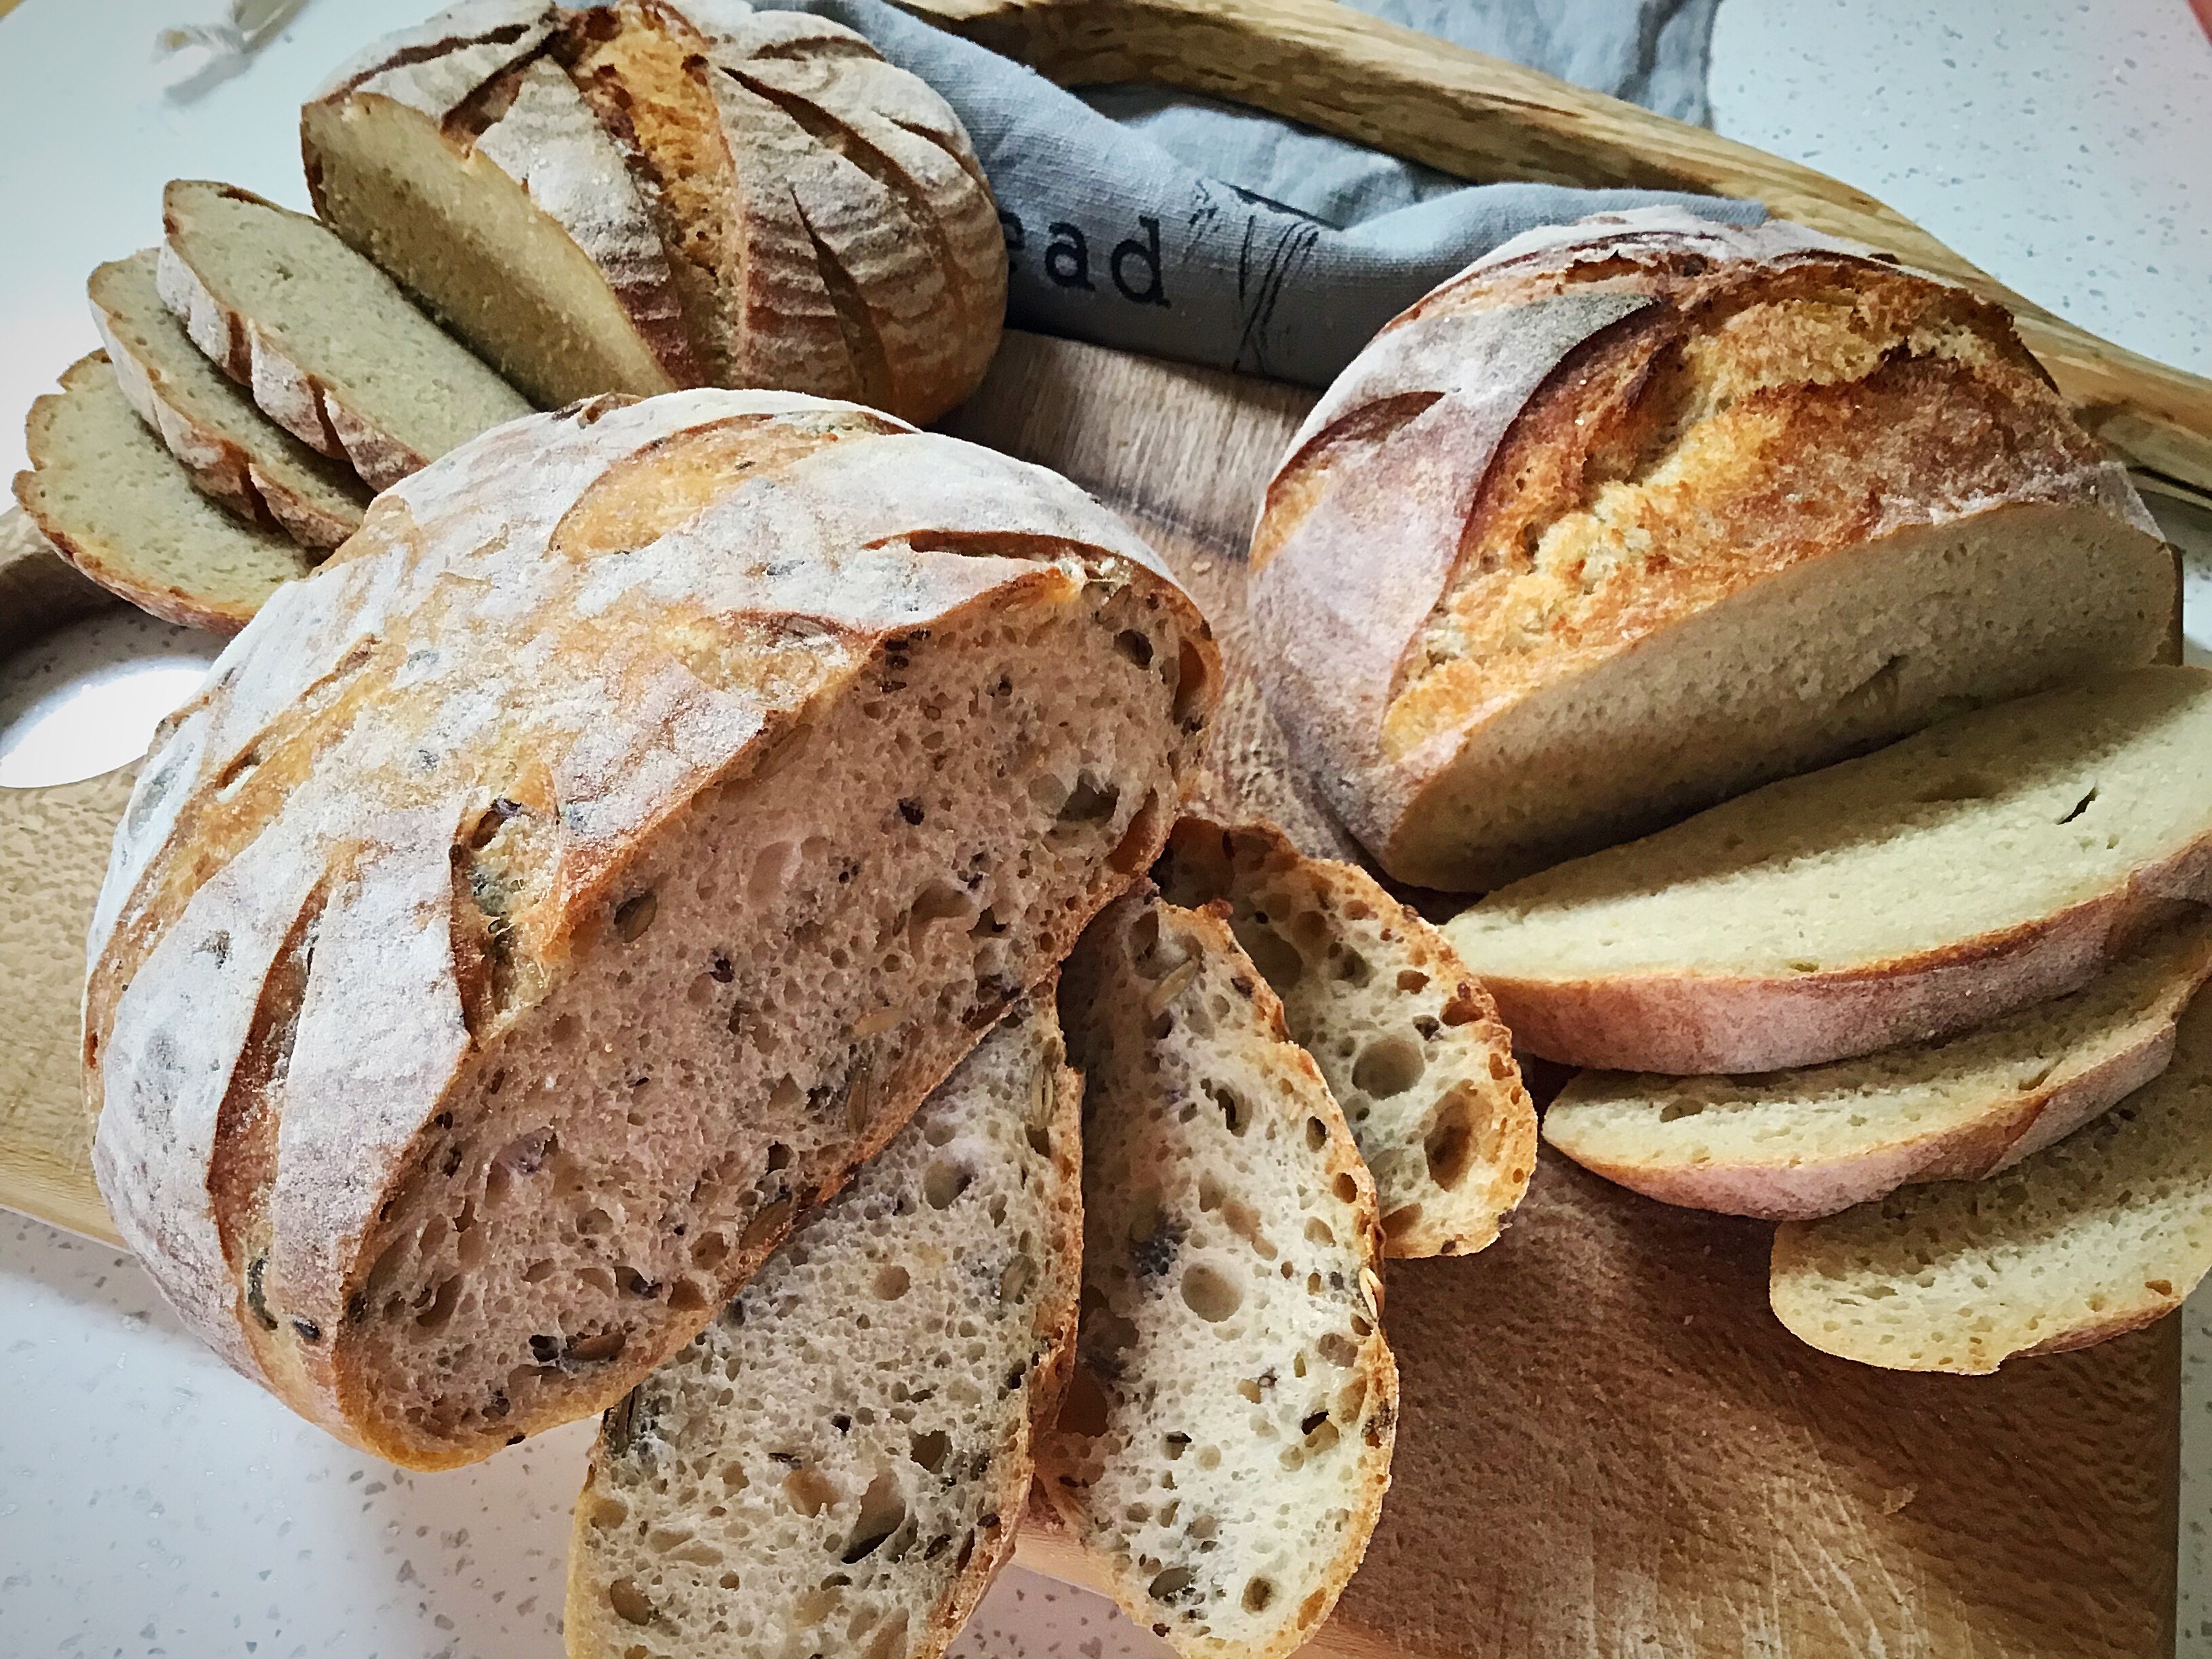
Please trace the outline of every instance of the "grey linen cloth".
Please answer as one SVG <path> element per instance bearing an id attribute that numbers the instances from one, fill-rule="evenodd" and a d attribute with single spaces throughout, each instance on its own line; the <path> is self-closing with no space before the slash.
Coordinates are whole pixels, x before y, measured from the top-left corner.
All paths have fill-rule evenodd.
<path id="1" fill-rule="evenodd" d="M 1757 204 L 1674 193 L 1506 184 L 1475 185 L 1253 111 L 1147 87 L 1101 88 L 1078 97 L 1008 60 L 874 0 L 768 0 L 841 21 L 866 35 L 888 59 L 921 76 L 950 102 L 969 132 L 998 201 L 1010 254 L 1010 325 L 1313 386 L 1326 385 L 1389 318 L 1474 260 L 1522 231 L 1601 212 L 1669 203 L 1738 223 L 1764 217 Z M 1715 0 L 1361 0 L 1364 9 L 1692 118 L 1704 115 L 1705 56 Z"/>

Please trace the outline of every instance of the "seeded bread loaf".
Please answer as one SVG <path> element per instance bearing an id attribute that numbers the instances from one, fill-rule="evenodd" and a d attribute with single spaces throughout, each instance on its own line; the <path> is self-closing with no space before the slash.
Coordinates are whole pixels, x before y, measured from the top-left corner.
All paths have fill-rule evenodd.
<path id="1" fill-rule="evenodd" d="M 1040 1486 L 1126 1612 L 1191 1659 L 1280 1659 L 1315 1633 L 1362 1559 L 1387 1487 L 1397 1409 L 1397 1373 L 1381 1328 L 1380 1234 L 1373 1187 L 1337 1106 L 1310 1057 L 1287 1037 L 1282 1008 L 1219 915 L 1131 894 L 1098 918 L 1066 966 L 1060 998 L 1072 1057 L 1084 1073 L 1084 1286 L 1076 1371 L 1056 1427 L 1039 1448 Z"/>
<path id="2" fill-rule="evenodd" d="M 757 12 L 733 0 L 634 0 L 574 10 L 520 0 L 477 0 L 387 40 L 343 70 L 303 112 L 303 149 L 319 212 L 524 387 L 548 401 L 612 386 L 650 391 L 652 376 L 851 397 L 916 421 L 932 420 L 975 389 L 995 348 L 1003 320 L 1007 264 L 996 209 L 965 133 L 944 100 L 846 27 L 798 13 Z M 522 126 L 507 102 L 517 85 L 532 90 L 542 113 Z"/>
<path id="3" fill-rule="evenodd" d="M 1079 1080 L 1066 1068 L 1048 983 L 1017 1004 L 851 1184 L 786 1243 L 715 1321 L 605 1415 L 575 1517 L 565 1625 L 568 1654 L 580 1659 L 719 1659 L 739 1652 L 848 1653 L 875 1659 L 937 1659 L 1009 1557 L 1030 1487 L 1034 1442 L 1056 1408 L 1073 1346 L 1081 1241 Z"/>
<path id="4" fill-rule="evenodd" d="M 319 453 L 347 464 L 371 489 L 382 489 L 489 427 L 529 412 L 529 404 L 489 368 L 411 305 L 389 279 L 317 222 L 228 185 L 178 179 L 164 191 L 165 240 L 156 268 L 160 295 L 203 352 L 251 393 L 264 414 Z"/>
<path id="5" fill-rule="evenodd" d="M 606 1407 L 706 1325 L 808 1208 L 826 1200 L 1158 851 L 1220 671 L 1196 611 L 1122 525 L 1056 476 L 856 408 L 785 394 L 691 392 L 510 422 L 383 495 L 343 552 L 258 615 L 144 763 L 91 926 L 85 1046 L 97 1176 L 118 1229 L 195 1331 L 301 1412 L 384 1457 L 426 1468 L 468 1462 L 520 1435 Z"/>
<path id="6" fill-rule="evenodd" d="M 15 497 L 40 531 L 66 559 L 101 586 L 164 620 L 222 633 L 236 632 L 276 588 L 312 569 L 308 554 L 287 537 L 246 524 L 196 489 L 182 465 L 134 411 L 106 356 L 96 352 L 64 372 L 61 392 L 36 400 L 26 426 L 30 469 L 15 477 Z"/>
<path id="7" fill-rule="evenodd" d="M 196 486 L 253 526 L 283 531 L 307 549 L 328 550 L 343 542 L 361 523 L 368 493 L 349 471 L 321 457 L 261 415 L 250 397 L 209 362 L 161 301 L 156 283 L 156 249 L 96 268 L 87 286 L 94 318 L 125 398 L 182 465 Z"/>
<path id="8" fill-rule="evenodd" d="M 1985 1178 L 2063 1137 L 2164 1070 L 2172 1052 L 2176 1019 L 2212 971 L 2212 934 L 2200 922 L 2159 939 L 2080 990 L 1949 1038 L 1796 1072 L 1689 1078 L 1586 1071 L 1569 1083 L 1546 1111 L 1544 1139 L 1588 1169 L 1661 1201 L 1765 1218 L 1809 1218 L 1835 1213 L 1912 1182 Z"/>
<path id="9" fill-rule="evenodd" d="M 1961 705 L 2013 698 L 2087 673 L 2154 660 L 2166 647 L 2179 599 L 2173 564 L 2119 465 L 2077 426 L 2001 312 L 1964 291 L 1785 222 L 1738 229 L 1664 209 L 1531 232 L 1474 264 L 1386 326 L 1314 409 L 1269 486 L 1252 549 L 1254 625 L 1271 702 L 1346 823 L 1394 877 L 1425 886 L 1475 892 L 1649 830 L 1735 792 L 1902 735 Z"/>
<path id="10" fill-rule="evenodd" d="M 2179 1308 L 2212 1266 L 2212 999 L 2200 994 L 2180 1018 L 2168 1068 L 2092 1123 L 1989 1181 L 1911 1187 L 1825 1220 L 1783 1223 L 1775 1234 L 1769 1290 L 1775 1314 L 1795 1335 L 1827 1353 L 1891 1369 L 1986 1374 L 2013 1356 L 2074 1350 L 2144 1327 Z"/>
<path id="11" fill-rule="evenodd" d="M 1679 1074 L 1760 1072 L 1820 1063 L 1957 1032 L 2085 985 L 2185 905 L 2212 902 L 2212 672 L 2148 666 L 1957 717 L 1871 755 L 1763 787 L 1660 833 L 1504 888 L 1445 924 L 1446 936 L 1490 992 L 1522 1049 L 1570 1064 Z"/>
<path id="12" fill-rule="evenodd" d="M 1403 1258 L 1471 1253 L 1489 1245 L 1526 1190 L 1535 1159 L 1536 1118 L 1494 1005 L 1440 934 L 1354 866 L 1303 856 L 1278 829 L 1254 823 L 1229 828 L 1201 817 L 1180 819 L 1153 876 L 1168 902 L 1192 909 L 1224 901 L 1237 939 L 1281 1000 L 1290 1036 L 1312 1055 L 1345 1115 L 1376 1183 L 1388 1254 Z"/>

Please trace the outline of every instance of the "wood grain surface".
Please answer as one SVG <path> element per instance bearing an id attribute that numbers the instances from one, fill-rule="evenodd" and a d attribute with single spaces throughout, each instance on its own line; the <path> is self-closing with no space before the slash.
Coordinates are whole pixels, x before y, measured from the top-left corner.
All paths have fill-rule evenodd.
<path id="1" fill-rule="evenodd" d="M 1820 172 L 1544 74 L 1405 29 L 1326 0 L 899 0 L 902 5 L 1068 85 L 1149 80 L 1250 105 L 1476 181 L 1517 179 L 1573 185 L 1687 190 L 1759 200 L 1777 215 L 1891 252 L 1914 265 L 1963 282 L 2012 308 L 2025 337 L 2087 425 L 2141 470 L 2160 476 L 2168 489 L 2212 503 L 2212 383 L 2108 343 L 2008 290 L 1893 208 Z"/>
<path id="2" fill-rule="evenodd" d="M 2178 1473 L 2179 1326 L 2175 1321 L 2081 1353 L 2016 1362 L 1990 1379 L 1908 1376 L 1854 1366 L 1798 1346 L 1765 1308 L 1766 1226 L 1656 1206 L 1548 1156 L 1504 1239 L 1478 1257 L 1389 1266 L 1385 1320 L 1404 1378 L 1395 1485 L 1366 1563 L 1310 1653 L 1344 1659 L 1626 1659 L 1757 1654 L 1779 1659 L 2154 1659 L 2172 1654 Z M 1078 344 L 1012 334 L 980 394 L 947 424 L 959 434 L 1058 468 L 1124 511 L 1162 550 L 1216 623 L 1232 683 L 1208 756 L 1217 810 L 1266 811 L 1314 851 L 1346 851 L 1341 833 L 1298 779 L 1251 680 L 1241 620 L 1242 549 L 1261 484 L 1310 394 Z M 125 780 L 119 773 L 67 791 L 0 791 L 0 868 L 24 920 L 5 934 L 9 1057 L 0 1136 L 0 1201 L 95 1235 L 107 1231 L 87 1171 L 74 1062 L 79 942 Z M 1087 1577 L 1062 1538 L 1033 1528 L 1020 1559 L 1079 1583 Z"/>

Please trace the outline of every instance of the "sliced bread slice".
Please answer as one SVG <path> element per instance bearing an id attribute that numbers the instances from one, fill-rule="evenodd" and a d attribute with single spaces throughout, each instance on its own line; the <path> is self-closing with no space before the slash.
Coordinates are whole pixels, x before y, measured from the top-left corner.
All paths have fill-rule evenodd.
<path id="1" fill-rule="evenodd" d="M 97 267 L 87 284 L 93 315 L 123 393 L 185 468 L 195 485 L 252 525 L 282 530 L 303 546 L 320 550 L 334 548 L 359 527 L 368 494 L 350 471 L 328 460 L 263 416 L 249 396 L 211 364 L 161 301 L 156 282 L 157 249 Z"/>
<path id="2" fill-rule="evenodd" d="M 531 411 L 521 395 L 411 304 L 392 281 L 314 218 L 289 211 L 235 186 L 177 179 L 163 194 L 166 234 L 156 273 L 161 296 L 201 349 L 235 380 L 248 386 L 263 412 L 318 452 L 348 463 L 371 487 L 381 490 L 482 431 Z"/>
<path id="3" fill-rule="evenodd" d="M 38 398 L 26 424 L 31 468 L 14 479 L 15 496 L 40 530 L 69 561 L 100 585 L 164 620 L 222 633 L 236 633 L 278 585 L 309 573 L 309 555 L 285 536 L 246 525 L 194 488 L 184 468 L 134 411 L 106 354 L 97 352 L 75 363 L 62 377 L 63 392 Z"/>
<path id="4" fill-rule="evenodd" d="M 1756 1075 L 1684 1078 L 1592 1072 L 1576 1077 L 1553 1101 L 1544 1120 L 1544 1139 L 1577 1162 L 1614 1182 L 1664 1202 L 1767 1218 L 1811 1218 L 1835 1213 L 1912 1182 L 1985 1178 L 2059 1139 L 2163 1071 L 2172 1052 L 2176 1020 L 2212 970 L 2212 933 L 2200 924 L 2165 936 L 2080 990 L 1956 1036 L 1801 1071 Z"/>
<path id="5" fill-rule="evenodd" d="M 1741 796 L 1656 835 L 1572 862 L 1500 890 L 1446 924 L 1445 934 L 1489 989 L 1522 1049 L 1569 1064 L 1679 1074 L 1766 1071 L 1820 1063 L 1960 1030 L 2085 985 L 2180 901 L 2212 899 L 2212 672 L 2144 666 L 1956 717 L 1880 751 Z"/>
<path id="6" fill-rule="evenodd" d="M 1081 1244 L 1079 1081 L 1066 1069 L 1049 982 L 1013 1007 L 853 1183 L 791 1239 L 714 1323 L 605 1415 L 575 1514 L 565 1625 L 568 1653 L 579 1659 L 715 1659 L 730 1653 L 852 1654 L 858 1659 L 934 1659 L 955 1637 L 1011 1550 L 1030 1484 L 1033 1441 L 1057 1407 L 1073 1343 Z"/>
<path id="7" fill-rule="evenodd" d="M 1887 1369 L 1986 1374 L 2010 1357 L 2080 1348 L 2147 1325 L 2177 1309 L 2212 1266 L 2212 998 L 2200 995 L 2181 1017 L 2168 1069 L 2095 1121 L 1992 1180 L 1909 1188 L 1823 1221 L 1784 1223 L 1777 1231 L 1771 1265 L 1770 1301 L 1783 1324 L 1816 1349 Z"/>
<path id="8" fill-rule="evenodd" d="M 1060 993 L 1071 1054 L 1085 1074 L 1084 1291 L 1076 1373 L 1055 1431 L 1039 1449 L 1042 1489 L 1125 1611 L 1187 1656 L 1278 1659 L 1313 1635 L 1362 1559 L 1387 1486 L 1397 1405 L 1396 1369 L 1381 1330 L 1380 1236 L 1372 1185 L 1342 1117 L 1311 1059 L 1287 1038 L 1281 1008 L 1221 917 L 1133 894 L 1101 914 L 1068 962 Z"/>
<path id="9" fill-rule="evenodd" d="M 1153 876 L 1169 902 L 1192 908 L 1225 900 L 1236 939 L 1281 1000 L 1290 1036 L 1312 1055 L 1343 1112 L 1375 1181 L 1389 1255 L 1408 1258 L 1469 1253 L 1490 1244 L 1525 1192 L 1535 1159 L 1536 1118 L 1513 1057 L 1511 1036 L 1443 936 L 1353 865 L 1303 856 L 1278 828 L 1254 823 L 1231 827 L 1188 816 L 1178 823 Z"/>

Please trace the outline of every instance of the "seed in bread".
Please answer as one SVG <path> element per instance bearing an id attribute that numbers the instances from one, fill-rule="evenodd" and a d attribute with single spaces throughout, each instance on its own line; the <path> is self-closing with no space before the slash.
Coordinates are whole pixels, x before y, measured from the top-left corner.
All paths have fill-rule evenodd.
<path id="1" fill-rule="evenodd" d="M 1372 1182 L 1313 1060 L 1288 1038 L 1279 1004 L 1220 916 L 1132 894 L 1094 922 L 1065 970 L 1060 999 L 1072 1056 L 1084 1073 L 1084 1286 L 1076 1373 L 1055 1431 L 1039 1449 L 1040 1486 L 1127 1613 L 1192 1659 L 1280 1659 L 1314 1634 L 1362 1559 L 1387 1486 L 1397 1408 L 1396 1371 L 1381 1328 L 1380 1235 Z"/>
<path id="2" fill-rule="evenodd" d="M 511 422 L 384 495 L 343 554 L 256 620 L 143 769 L 91 929 L 87 1054 L 97 1176 L 119 1228 L 196 1330 L 307 1415 L 394 1462 L 450 1466 L 611 1404 L 708 1322 L 807 1210 L 826 1200 L 1159 849 L 1220 672 L 1202 621 L 1139 539 L 1058 477 L 866 410 L 792 395 L 696 391 Z"/>
<path id="3" fill-rule="evenodd" d="M 1777 1317 L 1802 1340 L 1830 1354 L 1891 1369 L 1985 1374 L 2012 1357 L 2074 1350 L 2142 1328 L 2177 1310 L 2212 1266 L 2212 999 L 2200 994 L 2181 1018 L 2167 1069 L 2092 1123 L 1990 1180 L 1910 1187 L 1824 1220 L 1783 1223 L 1774 1238 L 1769 1293 Z"/>
<path id="4" fill-rule="evenodd" d="M 1761 1072 L 1820 1063 L 1940 1037 L 2083 987 L 2185 903 L 2212 901 L 2212 672 L 2177 666 L 2138 668 L 1960 716 L 1873 754 L 1761 788 L 1650 837 L 1577 860 L 1501 890 L 1446 923 L 1444 933 L 1492 994 L 1522 1049 L 1570 1064 L 1677 1074 Z"/>
<path id="5" fill-rule="evenodd" d="M 1492 1003 L 1439 933 L 1354 866 L 1303 856 L 1273 825 L 1247 823 L 1231 827 L 1188 815 L 1178 822 L 1153 876 L 1168 902 L 1192 909 L 1224 900 L 1237 940 L 1282 1001 L 1289 1035 L 1315 1058 L 1375 1180 L 1389 1254 L 1403 1258 L 1465 1254 L 1486 1248 L 1525 1192 L 1534 1168 L 1537 1123 L 1504 1028 Z"/>
<path id="6" fill-rule="evenodd" d="M 1780 222 L 1744 230 L 1664 209 L 1604 216 L 1514 239 L 1389 324 L 1321 400 L 1270 483 L 1251 552 L 1253 623 L 1271 702 L 1346 823 L 1393 877 L 1420 885 L 1474 892 L 1655 828 L 1735 792 L 1899 737 L 1946 714 L 2160 657 L 2179 602 L 2173 564 L 2121 467 L 2076 422 L 1996 307 L 1872 253 Z"/>
<path id="7" fill-rule="evenodd" d="M 2062 1138 L 2163 1071 L 2173 1049 L 2175 1022 L 2212 970 L 2212 934 L 2199 922 L 2157 939 L 2081 989 L 1956 1036 L 1801 1071 L 1693 1078 L 1585 1071 L 1569 1083 L 1546 1111 L 1544 1139 L 1588 1169 L 1661 1201 L 1768 1218 L 1809 1218 L 1837 1212 L 1910 1183 L 1988 1177 Z"/>
<path id="8" fill-rule="evenodd" d="M 842 1193 L 795 1234 L 714 1322 L 605 1415 L 575 1516 L 565 1629 L 571 1659 L 718 1659 L 734 1651 L 847 1652 L 878 1659 L 937 1659 L 1008 1558 L 1030 1486 L 1034 1442 L 1056 1408 L 1073 1347 L 1081 1240 L 1079 1080 L 1066 1068 L 1049 982 L 1017 1004 Z"/>

